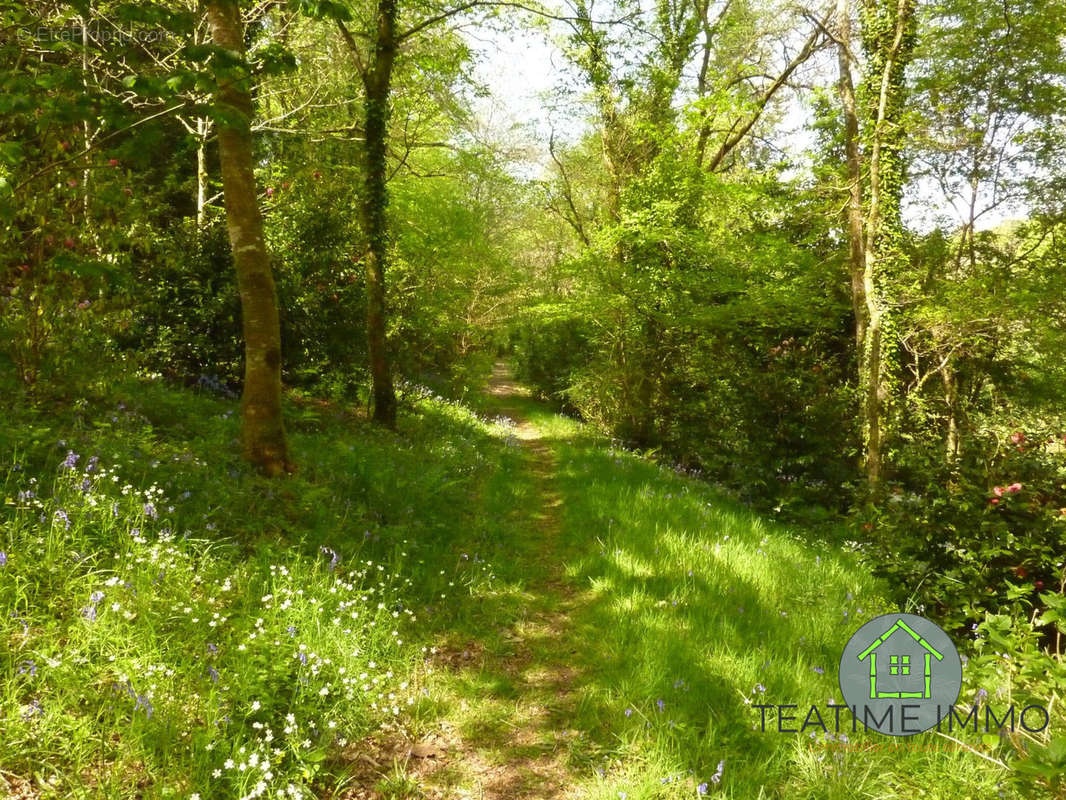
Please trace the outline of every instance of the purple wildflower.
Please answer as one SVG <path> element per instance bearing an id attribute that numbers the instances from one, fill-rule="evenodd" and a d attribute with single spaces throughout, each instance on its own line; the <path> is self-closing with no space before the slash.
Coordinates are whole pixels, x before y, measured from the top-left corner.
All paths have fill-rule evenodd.
<path id="1" fill-rule="evenodd" d="M 144 504 L 143 509 L 145 516 L 150 519 L 154 519 L 158 517 L 158 512 L 156 508 L 153 503 L 149 502 Z"/>
<path id="2" fill-rule="evenodd" d="M 65 459 L 60 466 L 60 469 L 69 470 L 73 469 L 75 467 L 80 456 L 72 450 L 69 449 Z"/>
<path id="3" fill-rule="evenodd" d="M 22 714 L 23 720 L 28 721 L 35 716 L 43 716 L 43 709 L 40 703 L 37 699 L 32 699 L 25 710 Z"/>
<path id="4" fill-rule="evenodd" d="M 71 522 L 68 513 L 62 509 L 58 509 L 54 515 L 55 519 L 62 520 L 65 526 L 65 529 L 69 530 L 71 526 Z"/>
<path id="5" fill-rule="evenodd" d="M 665 704 L 664 700 L 660 698 L 656 701 L 656 705 L 660 713 L 664 711 Z"/>
<path id="6" fill-rule="evenodd" d="M 709 790 L 708 782 L 701 782 L 697 787 L 697 794 L 701 796 L 707 795 Z"/>
<path id="7" fill-rule="evenodd" d="M 94 622 L 97 617 L 97 606 L 104 598 L 104 593 L 98 590 L 90 594 L 89 605 L 81 609 L 81 614 L 90 622 Z"/>
<path id="8" fill-rule="evenodd" d="M 134 712 L 141 709 L 145 710 L 146 718 L 150 719 L 153 713 L 153 708 L 149 699 L 144 695 L 137 695 L 135 701 Z"/>
<path id="9" fill-rule="evenodd" d="M 320 552 L 331 557 L 328 567 L 331 572 L 335 569 L 338 564 L 340 559 L 338 554 L 332 549 L 328 547 L 322 546 Z"/>
<path id="10" fill-rule="evenodd" d="M 94 455 L 89 460 L 86 467 L 85 472 L 90 473 L 94 472 L 97 466 L 99 461 L 99 457 Z"/>
<path id="11" fill-rule="evenodd" d="M 715 773 L 711 776 L 710 781 L 715 785 L 719 784 L 722 778 L 724 770 L 724 759 L 719 761 Z"/>
<path id="12" fill-rule="evenodd" d="M 627 718 L 631 717 L 633 713 L 633 709 L 631 708 L 627 708 L 624 713 Z"/>
<path id="13" fill-rule="evenodd" d="M 37 667 L 35 663 L 32 659 L 28 659 L 21 662 L 17 670 L 17 674 L 27 674 L 31 677 L 36 676 L 37 671 Z"/>
<path id="14" fill-rule="evenodd" d="M 8 559 L 6 552 L 0 550 L 0 567 L 6 566 Z"/>
<path id="15" fill-rule="evenodd" d="M 218 683 L 219 679 L 219 673 L 214 667 L 209 665 L 206 670 L 206 673 L 213 683 Z"/>

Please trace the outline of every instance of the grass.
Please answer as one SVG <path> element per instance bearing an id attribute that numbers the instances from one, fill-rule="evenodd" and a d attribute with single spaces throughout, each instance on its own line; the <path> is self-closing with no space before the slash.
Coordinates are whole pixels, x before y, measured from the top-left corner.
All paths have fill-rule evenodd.
<path id="1" fill-rule="evenodd" d="M 236 458 L 234 402 L 147 381 L 39 411 L 11 406 L 0 438 L 10 466 L 3 486 L 0 585 L 0 726 L 0 786 L 28 797 L 448 797 L 688 798 L 701 795 L 739 798 L 990 797 L 1002 788 L 1003 771 L 970 752 L 921 749 L 943 741 L 928 733 L 899 743 L 859 731 L 846 743 L 805 735 L 758 731 L 758 703 L 824 704 L 835 697 L 838 652 L 857 625 L 889 607 L 853 555 L 754 514 L 705 485 L 626 453 L 520 395 L 504 392 L 476 400 L 476 410 L 431 396 L 409 397 L 398 434 L 379 431 L 342 406 L 306 401 L 288 409 L 298 476 L 276 483 L 251 475 Z M 434 758 L 408 757 L 411 741 L 431 748 Z"/>

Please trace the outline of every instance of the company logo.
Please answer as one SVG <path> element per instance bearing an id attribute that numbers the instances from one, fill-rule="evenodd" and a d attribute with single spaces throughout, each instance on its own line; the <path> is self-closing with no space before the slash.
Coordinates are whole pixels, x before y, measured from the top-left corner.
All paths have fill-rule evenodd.
<path id="1" fill-rule="evenodd" d="M 852 636 L 841 654 L 839 683 L 845 702 L 805 706 L 806 712 L 796 703 L 750 704 L 760 712 L 757 728 L 766 733 L 768 715 L 779 733 L 808 735 L 817 743 L 819 731 L 827 741 L 853 746 L 847 735 L 860 729 L 903 738 L 944 726 L 949 734 L 957 730 L 979 734 L 983 711 L 983 732 L 1016 731 L 1016 724 L 1029 733 L 1046 731 L 1051 717 L 1046 705 L 1029 704 L 1018 713 L 1013 705 L 995 710 L 985 700 L 989 693 L 979 694 L 968 712 L 955 706 L 962 686 L 962 660 L 947 634 L 933 622 L 914 614 L 896 613 L 880 616 L 862 625 Z"/>
<path id="2" fill-rule="evenodd" d="M 929 730 L 941 721 L 957 701 L 962 683 L 962 665 L 957 650 L 945 632 L 933 622 L 917 615 L 899 613 L 879 616 L 860 627 L 845 646 L 840 662 L 839 682 L 846 704 L 854 709 L 869 727 L 883 733 L 896 736 L 908 736 Z"/>

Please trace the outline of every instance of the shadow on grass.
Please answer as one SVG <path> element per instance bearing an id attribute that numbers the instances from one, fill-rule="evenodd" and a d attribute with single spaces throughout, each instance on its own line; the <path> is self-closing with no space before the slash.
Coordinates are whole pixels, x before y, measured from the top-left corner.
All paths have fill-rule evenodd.
<path id="1" fill-rule="evenodd" d="M 799 728 L 809 706 L 841 701 L 835 681 L 840 650 L 862 622 L 890 610 L 867 573 L 847 553 L 825 552 L 792 531 L 735 504 L 707 486 L 610 447 L 526 397 L 505 394 L 484 399 L 482 413 L 512 417 L 526 436 L 517 448 L 506 433 L 495 471 L 487 477 L 471 507 L 472 534 L 493 557 L 493 581 L 473 587 L 436 634 L 442 656 L 430 660 L 430 699 L 420 711 L 420 729 L 454 728 L 454 758 L 431 779 L 452 789 L 480 790 L 485 797 L 692 797 L 700 783 L 737 797 L 849 797 L 880 771 L 903 797 L 935 778 L 945 789 L 994 785 L 994 774 L 973 774 L 974 763 L 958 755 L 834 755 L 804 747 L 825 742 L 823 729 L 812 724 L 801 734 L 778 733 L 772 711 L 762 732 L 756 704 L 796 704 Z M 860 742 L 877 735 L 851 732 L 849 717 L 841 729 Z M 473 657 L 456 661 L 453 654 L 473 648 Z"/>

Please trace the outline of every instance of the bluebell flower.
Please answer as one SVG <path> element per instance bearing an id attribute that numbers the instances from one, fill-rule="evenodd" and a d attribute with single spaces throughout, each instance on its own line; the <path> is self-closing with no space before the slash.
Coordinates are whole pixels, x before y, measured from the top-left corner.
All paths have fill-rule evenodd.
<path id="1" fill-rule="evenodd" d="M 23 712 L 22 716 L 23 720 L 28 721 L 35 716 L 43 716 L 43 709 L 40 703 L 37 699 L 32 699 L 28 705 L 27 710 Z"/>
<path id="2" fill-rule="evenodd" d="M 0 567 L 5 567 L 8 561 L 8 558 L 6 552 L 0 550 Z"/>
<path id="3" fill-rule="evenodd" d="M 60 469 L 69 470 L 74 468 L 80 456 L 72 450 L 69 449 L 65 459 L 60 466 Z"/>
<path id="4" fill-rule="evenodd" d="M 158 517 L 158 513 L 153 503 L 149 502 L 144 504 L 143 508 L 145 516 L 151 519 L 154 519 Z"/>
<path id="5" fill-rule="evenodd" d="M 332 549 L 322 545 L 320 552 L 331 557 L 328 567 L 330 571 L 333 571 L 339 563 L 339 555 Z"/>
<path id="6" fill-rule="evenodd" d="M 716 784 L 720 783 L 723 775 L 724 769 L 724 759 L 720 760 L 717 766 L 716 771 L 710 778 L 711 783 Z"/>
<path id="7" fill-rule="evenodd" d="M 135 701 L 134 712 L 141 709 L 145 710 L 146 718 L 150 719 L 153 713 L 153 707 L 146 695 L 137 695 Z"/>
<path id="8" fill-rule="evenodd" d="M 663 712 L 665 704 L 663 699 L 659 699 L 656 701 L 656 705 L 660 713 Z"/>
<path id="9" fill-rule="evenodd" d="M 58 509 L 53 516 L 57 519 L 62 520 L 65 526 L 65 529 L 69 530 L 71 526 L 71 522 L 69 516 L 66 511 L 62 509 Z"/>
<path id="10" fill-rule="evenodd" d="M 708 782 L 701 782 L 697 787 L 697 794 L 701 796 L 707 795 L 709 790 Z"/>

